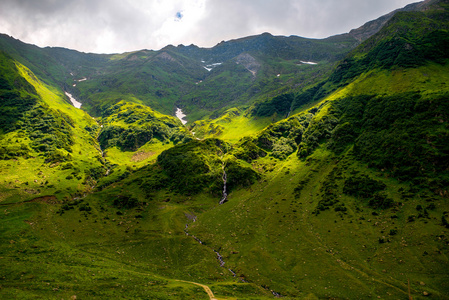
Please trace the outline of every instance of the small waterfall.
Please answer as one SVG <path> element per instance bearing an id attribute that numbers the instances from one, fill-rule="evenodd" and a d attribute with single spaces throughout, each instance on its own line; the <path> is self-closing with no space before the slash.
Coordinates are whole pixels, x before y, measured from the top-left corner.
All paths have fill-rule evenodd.
<path id="1" fill-rule="evenodd" d="M 225 262 L 223 259 L 223 258 L 219 252 L 215 250 L 212 250 L 216 253 L 217 257 L 218 262 L 219 260 L 220 266 L 224 268 Z M 231 272 L 234 277 L 237 277 L 236 273 L 232 270 L 233 269 L 228 268 L 228 271 Z"/>
<path id="2" fill-rule="evenodd" d="M 223 267 L 224 267 L 225 263 L 223 259 L 223 258 L 218 251 L 214 250 L 214 251 L 217 255 L 217 258 L 220 263 L 220 266 Z"/>
<path id="3" fill-rule="evenodd" d="M 199 239 L 199 238 L 194 235 L 190 234 L 188 231 L 188 226 L 189 224 L 188 223 L 185 225 L 184 232 L 186 235 L 191 237 L 199 243 L 199 244 L 207 246 Z M 209 247 L 210 249 L 214 251 L 217 256 L 217 260 L 219 261 L 221 267 L 225 268 L 224 265 L 225 265 L 225 261 L 224 261 L 222 256 L 221 255 L 218 251 L 213 249 L 214 248 Z M 228 268 L 227 270 L 235 277 L 237 277 L 237 275 L 232 269 Z M 196 216 L 193 216 L 193 222 L 197 221 L 196 220 Z M 242 282 L 246 282 L 244 279 L 240 278 L 240 279 Z"/>
<path id="4" fill-rule="evenodd" d="M 276 292 L 272 290 L 273 291 L 271 291 L 274 297 L 279 298 L 283 296 L 281 294 Z"/>
<path id="5" fill-rule="evenodd" d="M 224 163 L 222 167 L 223 169 L 223 177 L 222 175 L 223 183 L 223 195 L 219 203 L 220 205 L 224 204 L 227 200 L 227 174 L 226 174 L 224 165 Z"/>
<path id="6" fill-rule="evenodd" d="M 203 245 L 204 244 L 200 239 L 193 235 L 191 235 L 197 242 Z"/>

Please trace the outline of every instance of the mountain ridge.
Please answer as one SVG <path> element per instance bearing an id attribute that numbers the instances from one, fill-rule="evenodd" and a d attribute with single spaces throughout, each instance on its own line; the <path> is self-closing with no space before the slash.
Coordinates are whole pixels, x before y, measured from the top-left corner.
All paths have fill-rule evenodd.
<path id="1" fill-rule="evenodd" d="M 120 97 L 131 100 L 127 92 L 120 89 L 121 80 L 115 79 L 121 75 L 116 74 L 122 66 L 120 58 L 133 57 L 135 62 L 129 61 L 128 65 L 143 69 L 134 75 L 142 80 L 155 80 L 159 82 L 160 87 L 149 91 L 138 83 L 134 83 L 133 93 L 157 110 L 167 114 L 172 114 L 175 106 L 184 107 L 186 112 L 195 111 L 189 114 L 192 121 L 221 113 L 235 104 L 236 98 L 252 100 L 239 101 L 241 105 L 246 103 L 250 104 L 265 97 L 272 97 L 279 80 L 273 80 L 273 76 L 287 72 L 285 80 L 290 81 L 301 71 L 293 67 L 302 61 L 323 62 L 323 66 L 316 66 L 317 72 L 310 70 L 311 74 L 304 73 L 308 77 L 322 76 L 321 73 L 330 71 L 333 63 L 342 58 L 361 41 L 376 32 L 385 22 L 372 21 L 377 24 L 376 30 L 366 29 L 366 24 L 356 30 L 363 33 L 364 38 L 355 39 L 354 31 L 348 33 L 317 40 L 291 36 L 274 36 L 268 33 L 222 42 L 211 48 L 201 48 L 195 45 L 187 46 L 180 45 L 176 47 L 169 45 L 157 51 L 147 50 L 139 50 L 128 53 L 107 55 L 82 53 L 62 48 L 37 48 L 42 58 L 37 61 L 40 66 L 29 66 L 34 72 L 53 81 L 83 102 L 85 108 L 91 113 L 99 115 L 103 109 L 105 95 L 113 93 L 108 99 Z M 243 76 L 238 71 L 224 75 L 233 81 L 228 83 L 236 88 L 235 92 L 225 96 L 221 103 L 229 102 L 228 106 L 213 104 L 206 105 L 201 99 L 207 98 L 207 102 L 223 95 L 201 91 L 204 84 L 194 85 L 209 79 L 212 86 L 221 82 L 212 78 L 218 75 L 218 80 L 222 80 L 224 74 L 205 72 L 204 68 L 212 69 L 225 61 L 229 61 L 245 52 L 260 60 L 254 64 L 262 66 L 261 79 Z M 183 72 L 182 78 L 172 76 L 170 67 L 158 66 L 161 70 L 148 72 L 136 59 L 142 54 L 148 58 L 163 52 L 182 55 L 183 64 L 191 66 Z M 80 78 L 94 78 L 100 85 L 108 87 L 106 92 L 101 86 L 95 93 L 93 88 L 83 89 L 85 82 L 78 84 L 71 80 L 74 76 Z M 22 42 L 11 38 L 19 51 L 12 51 L 13 55 L 25 62 L 30 52 Z M 426 1 L 421 3 L 409 5 L 381 18 L 388 19 L 397 12 L 402 11 L 420 10 L 430 5 L 433 1 Z M 180 93 L 173 89 L 174 84 L 183 86 Z M 304 88 L 303 83 L 298 82 L 296 90 Z M 168 102 L 161 106 L 161 97 Z M 268 84 L 269 89 L 260 88 Z M 226 72 L 233 71 L 217 68 Z M 290 67 L 285 68 L 287 61 Z M 116 78 L 110 79 L 108 74 Z M 118 100 L 112 100 L 111 105 Z M 285 92 L 280 89 L 279 94 Z"/>
<path id="2" fill-rule="evenodd" d="M 33 62 L 31 69 L 10 55 L 0 53 L 0 108 L 5 121 L 0 122 L 0 206 L 0 272 L 2 297 L 91 298 L 121 297 L 163 299 L 199 299 L 207 297 L 203 289 L 184 282 L 206 284 L 217 298 L 237 299 L 303 299 L 334 298 L 351 299 L 423 297 L 446 299 L 448 294 L 449 221 L 448 209 L 449 159 L 449 92 L 448 21 L 449 1 L 426 1 L 428 10 L 397 12 L 382 29 L 350 51 L 338 47 L 354 43 L 354 38 L 336 36 L 323 41 L 276 37 L 267 34 L 221 45 L 211 57 L 202 57 L 206 50 L 188 46 L 168 46 L 162 51 L 140 51 L 109 56 L 86 55 L 63 49 L 41 50 L 18 43 L 14 53 L 29 53 L 20 60 Z M 322 59 L 315 65 L 294 54 L 295 45 L 307 43 Z M 63 92 L 67 89 L 83 102 L 86 112 L 71 106 Z M 179 106 L 189 117 L 186 127 L 172 115 Z M 50 51 L 57 52 L 46 64 L 40 59 Z M 63 56 L 72 58 L 62 66 L 57 63 Z M 222 52 L 229 60 L 217 61 Z M 289 46 L 275 55 L 275 49 Z"/>
<path id="3" fill-rule="evenodd" d="M 422 11 L 429 9 L 434 4 L 440 2 L 437 0 L 427 0 L 423 1 L 410 4 L 404 7 L 393 11 L 387 14 L 382 16 L 375 20 L 370 21 L 366 23 L 359 28 L 353 29 L 349 32 L 349 34 L 361 42 L 367 39 L 378 32 L 395 14 L 399 12 Z"/>

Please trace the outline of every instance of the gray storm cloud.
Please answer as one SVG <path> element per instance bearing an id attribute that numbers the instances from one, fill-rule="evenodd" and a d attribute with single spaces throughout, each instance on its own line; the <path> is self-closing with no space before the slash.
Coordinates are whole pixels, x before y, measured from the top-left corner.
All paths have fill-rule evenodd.
<path id="1" fill-rule="evenodd" d="M 62 1 L 50 0 L 1 0 L 0 5 L 0 33 L 8 34 L 25 42 L 42 46 L 60 46 L 86 52 L 113 53 L 144 49 L 159 49 L 168 44 L 194 44 L 205 47 L 210 47 L 221 41 L 267 32 L 277 35 L 296 35 L 312 38 L 322 38 L 346 32 L 391 11 L 417 1 L 397 0 L 317 0 L 313 1 L 297 0 L 225 0 L 163 0 L 66 0 Z"/>

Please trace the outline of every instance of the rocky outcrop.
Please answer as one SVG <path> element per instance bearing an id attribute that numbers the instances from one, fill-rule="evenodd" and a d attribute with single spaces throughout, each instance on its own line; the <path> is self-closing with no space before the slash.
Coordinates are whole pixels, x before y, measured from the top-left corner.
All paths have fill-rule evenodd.
<path id="1" fill-rule="evenodd" d="M 159 58 L 163 60 L 174 62 L 176 61 L 170 54 L 166 52 L 163 52 L 159 54 L 155 57 L 158 58 Z"/>
<path id="2" fill-rule="evenodd" d="M 395 14 L 399 12 L 416 11 L 424 11 L 428 9 L 433 5 L 438 3 L 442 0 L 428 0 L 416 3 L 408 5 L 401 9 L 398 9 L 383 16 L 382 16 L 375 20 L 366 23 L 360 27 L 356 29 L 350 30 L 349 34 L 360 42 L 364 41 L 378 32 Z"/>
<path id="3" fill-rule="evenodd" d="M 247 53 L 242 53 L 236 57 L 236 64 L 240 64 L 244 66 L 249 72 L 251 72 L 254 77 L 256 76 L 261 66 L 261 65 L 254 57 Z"/>

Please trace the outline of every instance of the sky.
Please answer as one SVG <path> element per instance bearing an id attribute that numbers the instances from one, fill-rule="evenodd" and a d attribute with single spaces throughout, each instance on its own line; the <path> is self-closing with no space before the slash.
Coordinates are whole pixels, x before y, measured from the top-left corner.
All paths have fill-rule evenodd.
<path id="1" fill-rule="evenodd" d="M 212 47 L 219 42 L 268 32 L 274 35 L 293 35 L 311 38 L 323 38 L 347 32 L 396 9 L 418 1 L 400 0 L 0 0 L 0 33 L 7 34 L 24 42 L 43 47 L 63 47 L 84 52 L 103 53 L 120 53 L 144 49 L 158 50 L 167 45 L 193 44 L 203 47 Z"/>

